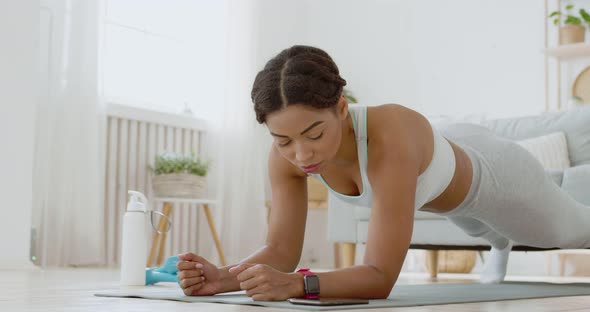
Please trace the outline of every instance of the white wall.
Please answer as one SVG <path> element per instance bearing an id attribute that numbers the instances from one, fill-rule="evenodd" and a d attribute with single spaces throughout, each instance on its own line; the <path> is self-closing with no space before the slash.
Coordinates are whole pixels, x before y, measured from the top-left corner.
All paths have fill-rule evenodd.
<path id="1" fill-rule="evenodd" d="M 402 104 L 429 115 L 447 114 L 457 116 L 486 113 L 492 116 L 519 115 L 541 111 L 544 107 L 543 77 L 543 28 L 544 22 L 543 1 L 529 0 L 524 1 L 454 0 L 389 1 L 385 0 L 362 1 L 346 0 L 306 1 L 313 6 L 307 27 L 314 30 L 309 32 L 309 43 L 327 49 L 335 58 L 349 84 L 349 88 L 357 94 L 361 102 L 370 105 L 395 102 Z"/>
<path id="2" fill-rule="evenodd" d="M 32 193 L 32 179 L 34 120 L 37 98 L 39 17 L 39 0 L 21 0 L 19 1 L 0 1 L 0 69 L 0 141 L 3 147 L 0 157 L 0 162 L 3 168 L 0 177 L 0 197 L 2 201 L 1 210 L 3 221 L 0 230 L 0 247 L 3 251 L 0 260 L 0 268 L 11 268 L 26 267 L 31 264 L 28 259 L 31 217 Z"/>
<path id="3" fill-rule="evenodd" d="M 512 116 L 536 113 L 544 109 L 544 60 L 542 52 L 544 41 L 544 17 L 542 1 L 528 0 L 524 1 L 458 0 L 437 1 L 433 0 L 409 1 L 373 0 L 369 1 L 341 0 L 267 1 L 263 2 L 263 22 L 260 26 L 261 34 L 260 56 L 262 61 L 293 44 L 308 44 L 322 48 L 332 55 L 348 83 L 348 88 L 355 93 L 363 104 L 376 105 L 387 103 L 399 103 L 429 115 L 443 115 L 462 116 L 476 114 L 485 114 L 492 117 Z"/>

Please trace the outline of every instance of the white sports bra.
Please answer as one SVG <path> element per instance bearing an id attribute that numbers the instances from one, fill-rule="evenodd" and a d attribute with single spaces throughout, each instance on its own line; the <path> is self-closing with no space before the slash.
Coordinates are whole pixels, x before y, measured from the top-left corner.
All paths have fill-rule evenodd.
<path id="1" fill-rule="evenodd" d="M 434 141 L 434 149 L 432 159 L 425 171 L 417 178 L 417 187 L 415 197 L 415 210 L 419 209 L 427 203 L 440 195 L 450 183 L 455 173 L 455 157 L 454 152 L 449 142 L 432 126 Z M 345 202 L 359 206 L 372 207 L 372 189 L 367 176 L 368 155 L 367 148 L 367 123 L 366 118 L 368 107 L 356 104 L 349 107 L 349 113 L 351 117 L 357 143 L 357 151 L 362 183 L 362 194 L 355 196 L 341 194 L 333 190 L 322 177 L 320 174 L 311 174 L 316 178 L 322 182 L 334 195 Z"/>

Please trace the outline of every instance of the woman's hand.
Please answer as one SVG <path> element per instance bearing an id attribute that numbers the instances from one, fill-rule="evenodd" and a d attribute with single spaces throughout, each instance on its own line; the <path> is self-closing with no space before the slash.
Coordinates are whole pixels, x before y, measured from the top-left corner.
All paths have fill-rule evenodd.
<path id="1" fill-rule="evenodd" d="M 190 296 L 205 296 L 214 295 L 220 292 L 222 288 L 221 279 L 219 269 L 204 258 L 192 253 L 186 253 L 178 256 L 180 261 L 177 264 L 178 271 L 177 277 L 185 295 Z"/>
<path id="2" fill-rule="evenodd" d="M 229 269 L 230 274 L 236 274 L 237 279 L 240 283 L 240 288 L 247 291 L 245 293 L 255 301 L 280 301 L 295 297 L 301 297 L 304 295 L 303 276 L 298 273 L 283 273 L 267 265 L 261 264 L 251 264 L 243 263 Z"/>

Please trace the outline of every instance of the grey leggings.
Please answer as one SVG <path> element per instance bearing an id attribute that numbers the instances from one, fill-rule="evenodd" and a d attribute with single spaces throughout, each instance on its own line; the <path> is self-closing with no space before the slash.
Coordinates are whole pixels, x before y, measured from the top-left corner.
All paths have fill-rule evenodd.
<path id="1" fill-rule="evenodd" d="M 543 248 L 590 248 L 590 207 L 577 202 L 564 191 L 559 188 L 545 172 L 541 164 L 526 150 L 514 142 L 497 136 L 487 128 L 470 124 L 456 124 L 437 129 L 447 138 L 464 149 L 471 160 L 473 167 L 473 181 L 467 196 L 461 205 L 449 212 L 439 214 L 447 217 L 469 235 L 486 239 L 494 247 L 503 249 L 509 239 L 517 244 Z"/>

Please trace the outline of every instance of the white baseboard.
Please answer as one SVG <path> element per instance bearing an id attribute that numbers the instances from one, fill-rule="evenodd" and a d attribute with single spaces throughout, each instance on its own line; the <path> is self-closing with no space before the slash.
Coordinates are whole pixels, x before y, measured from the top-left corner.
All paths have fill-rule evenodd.
<path id="1" fill-rule="evenodd" d="M 42 269 L 32 263 L 25 263 L 27 264 L 17 265 L 0 265 L 0 271 L 38 271 Z"/>

